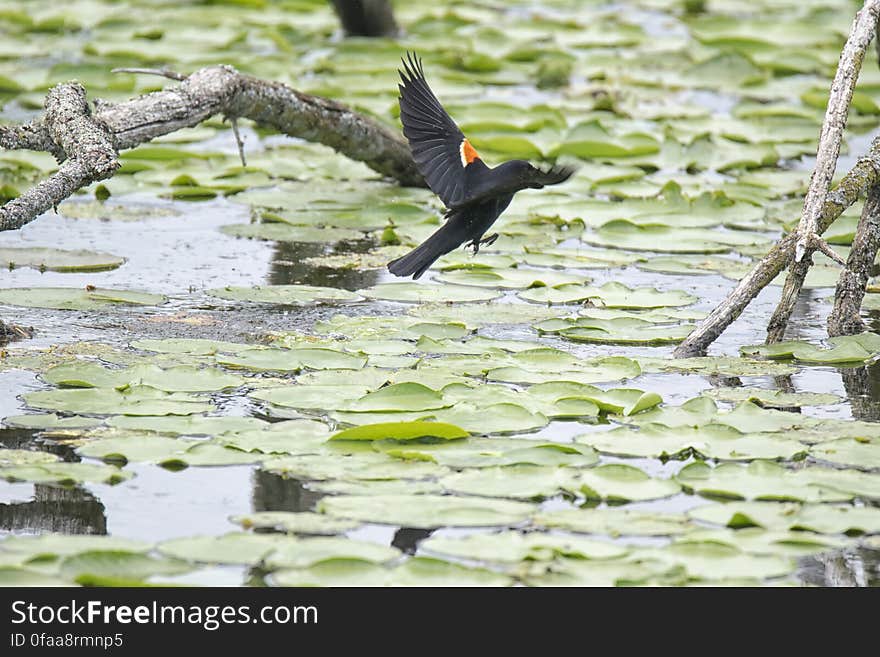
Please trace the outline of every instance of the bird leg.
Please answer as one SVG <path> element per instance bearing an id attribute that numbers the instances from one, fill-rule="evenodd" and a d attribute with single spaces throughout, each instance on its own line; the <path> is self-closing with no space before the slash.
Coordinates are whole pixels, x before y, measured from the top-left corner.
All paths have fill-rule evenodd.
<path id="1" fill-rule="evenodd" d="M 469 243 L 465 244 L 465 249 L 469 246 L 473 247 L 473 255 L 478 255 L 481 245 L 490 246 L 498 239 L 499 235 L 497 232 L 489 236 L 479 239 L 474 239 Z"/>

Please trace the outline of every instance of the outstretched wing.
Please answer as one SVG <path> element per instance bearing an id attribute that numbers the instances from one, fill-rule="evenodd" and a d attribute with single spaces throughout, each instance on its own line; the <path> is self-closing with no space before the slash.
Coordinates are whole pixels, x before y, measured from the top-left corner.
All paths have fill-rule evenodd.
<path id="1" fill-rule="evenodd" d="M 404 134 L 409 141 L 415 162 L 432 190 L 448 208 L 458 205 L 467 198 L 467 181 L 470 175 L 478 170 L 487 168 L 456 124 L 444 109 L 426 81 L 420 58 L 407 52 L 407 57 L 403 60 L 404 70 L 399 72 L 403 83 L 399 85 L 400 96 L 399 101 Z"/>

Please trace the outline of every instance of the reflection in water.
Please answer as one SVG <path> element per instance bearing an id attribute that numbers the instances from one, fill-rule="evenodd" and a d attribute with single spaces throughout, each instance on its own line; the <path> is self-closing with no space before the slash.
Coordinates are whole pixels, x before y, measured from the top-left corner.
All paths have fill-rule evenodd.
<path id="1" fill-rule="evenodd" d="M 355 253 L 363 253 L 373 246 L 372 241 L 365 240 L 356 242 L 341 242 L 335 245 L 329 245 L 321 243 L 301 243 L 277 242 L 269 274 L 269 283 L 274 285 L 297 284 L 340 288 L 353 291 L 374 285 L 378 282 L 381 276 L 381 270 L 336 269 L 327 267 L 318 267 L 309 265 L 304 262 L 307 258 L 325 255 Z"/>
<path id="2" fill-rule="evenodd" d="M 869 421 L 880 421 L 880 364 L 875 363 L 868 366 L 851 368 L 841 368 L 840 370 L 845 390 L 851 405 L 852 414 L 855 419 Z"/>
<path id="3" fill-rule="evenodd" d="M 313 491 L 307 489 L 300 480 L 287 478 L 258 469 L 254 471 L 253 508 L 255 512 L 270 511 L 304 512 L 313 511 L 317 503 L 325 494 Z"/>
<path id="4" fill-rule="evenodd" d="M 396 531 L 391 543 L 392 546 L 397 548 L 407 554 L 415 554 L 419 543 L 430 536 L 436 530 L 432 529 L 425 529 L 402 527 Z"/>
<path id="5" fill-rule="evenodd" d="M 73 488 L 64 488 L 45 485 L 35 485 L 34 489 L 35 493 L 32 501 L 18 503 L 0 504 L 0 530 L 22 533 L 37 533 L 54 532 L 68 534 L 107 534 L 107 522 L 104 505 L 89 492 L 79 487 Z"/>
<path id="6" fill-rule="evenodd" d="M 880 587 L 880 551 L 869 549 L 846 549 L 813 556 L 802 559 L 800 563 L 799 576 L 804 583 L 824 587 Z"/>
<path id="7" fill-rule="evenodd" d="M 69 534 L 107 534 L 107 522 L 104 505 L 88 491 L 78 486 L 72 488 L 35 483 L 33 500 L 25 502 L 0 503 L 0 531 L 31 533 L 53 532 Z M 38 449 L 56 454 L 66 461 L 79 461 L 70 446 L 50 441 L 37 441 L 38 432 L 30 429 L 0 428 L 0 447 L 12 449 Z"/>

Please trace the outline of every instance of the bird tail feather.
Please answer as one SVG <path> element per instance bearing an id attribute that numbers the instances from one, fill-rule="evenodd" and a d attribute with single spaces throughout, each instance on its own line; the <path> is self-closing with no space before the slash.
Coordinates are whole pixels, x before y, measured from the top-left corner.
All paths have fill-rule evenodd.
<path id="1" fill-rule="evenodd" d="M 433 262 L 456 248 L 468 239 L 466 227 L 462 221 L 455 221 L 457 213 L 451 212 L 444 224 L 421 244 L 407 254 L 388 263 L 388 271 L 397 276 L 404 277 L 412 275 L 414 280 L 420 278 Z"/>

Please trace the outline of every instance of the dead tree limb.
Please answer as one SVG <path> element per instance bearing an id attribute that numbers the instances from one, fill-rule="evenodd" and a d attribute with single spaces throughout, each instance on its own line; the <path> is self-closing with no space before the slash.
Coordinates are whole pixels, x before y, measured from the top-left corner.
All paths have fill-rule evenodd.
<path id="1" fill-rule="evenodd" d="M 835 171 L 853 93 L 867 48 L 875 37 L 880 16 L 880 0 L 867 0 L 854 19 L 849 37 L 841 53 L 839 64 L 829 95 L 829 100 L 819 140 L 816 161 L 797 230 L 781 239 L 773 249 L 746 275 L 729 295 L 675 351 L 677 357 L 703 354 L 708 346 L 738 317 L 755 296 L 779 274 L 784 266 L 790 265 L 779 304 L 769 322 L 767 343 L 781 341 L 812 260 L 814 250 L 831 251 L 819 236 L 845 208 L 829 208 L 829 187 Z M 847 181 L 862 191 L 874 185 L 876 176 L 877 144 L 875 140 L 868 158 L 875 163 L 867 165 L 874 170 L 867 185 L 862 185 L 863 179 Z M 848 178 L 858 169 L 858 165 L 848 174 Z M 857 194 L 847 206 L 856 200 Z"/>
<path id="2" fill-rule="evenodd" d="M 880 246 L 880 186 L 875 185 L 870 190 L 860 218 L 846 266 L 840 275 L 836 289 L 834 306 L 828 321 L 828 336 L 848 335 L 860 333 L 866 329 L 860 315 L 860 310 L 876 255 Z"/>
<path id="3" fill-rule="evenodd" d="M 829 95 L 829 100 L 820 136 L 815 167 L 811 179 L 797 231 L 798 238 L 794 259 L 790 265 L 779 303 L 769 322 L 766 340 L 767 344 L 781 341 L 812 261 L 811 254 L 822 241 L 817 230 L 819 214 L 835 171 L 852 98 L 864 57 L 871 42 L 875 37 L 880 10 L 880 0 L 867 0 L 854 20 L 849 37 L 841 53 L 839 64 Z"/>
<path id="4" fill-rule="evenodd" d="M 213 66 L 201 69 L 184 78 L 179 85 L 114 104 L 96 100 L 94 112 L 90 113 L 82 86 L 75 83 L 62 84 L 52 89 L 47 96 L 45 113 L 27 125 L 0 126 L 0 144 L 3 148 L 41 150 L 51 152 L 63 164 L 56 173 L 0 208 L 0 231 L 18 229 L 88 184 L 111 176 L 119 166 L 117 153 L 183 128 L 192 127 L 217 114 L 232 119 L 245 118 L 288 135 L 327 145 L 349 157 L 363 162 L 376 171 L 407 186 L 425 186 L 413 160 L 407 142 L 387 126 L 331 100 L 300 93 L 283 84 L 247 76 L 228 66 Z M 160 72 L 166 77 L 177 77 L 169 72 Z"/>
<path id="5" fill-rule="evenodd" d="M 773 281 L 793 259 L 797 241 L 797 233 L 793 232 L 783 237 L 753 268 L 712 312 L 677 348 L 674 353 L 677 358 L 703 355 L 710 344 L 716 340 L 730 324 L 734 322 L 761 290 Z M 821 235 L 845 210 L 855 203 L 862 194 L 880 182 L 880 137 L 873 141 L 867 154 L 862 157 L 825 199 L 817 227 L 817 233 Z"/>

